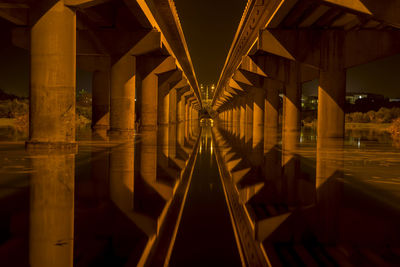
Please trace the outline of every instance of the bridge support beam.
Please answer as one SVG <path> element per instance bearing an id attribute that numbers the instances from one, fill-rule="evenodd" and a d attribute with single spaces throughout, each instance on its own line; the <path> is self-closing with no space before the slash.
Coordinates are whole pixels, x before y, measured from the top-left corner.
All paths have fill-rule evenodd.
<path id="1" fill-rule="evenodd" d="M 170 98 L 169 93 L 165 93 L 159 92 L 162 90 L 158 90 L 159 95 L 158 96 L 159 101 L 158 108 L 158 124 L 161 125 L 165 125 L 169 123 L 170 109 Z"/>
<path id="2" fill-rule="evenodd" d="M 265 128 L 272 129 L 276 129 L 278 128 L 279 118 L 279 89 L 277 88 L 281 87 L 280 83 L 276 81 L 270 79 L 266 79 L 265 82 L 265 87 L 267 91 L 266 93 L 265 108 Z"/>
<path id="3" fill-rule="evenodd" d="M 235 104 L 236 114 L 235 119 L 235 123 L 236 135 L 239 136 L 240 136 L 240 125 L 241 119 L 240 121 L 241 110 L 241 106 L 239 97 L 236 97 Z"/>
<path id="4" fill-rule="evenodd" d="M 31 64 L 30 87 L 30 119 L 29 140 L 27 143 L 27 148 L 37 146 L 69 148 L 71 147 L 76 148 L 75 137 L 75 105 L 76 71 L 76 15 L 74 11 L 64 5 L 63 1 L 58 1 L 37 20 L 33 25 L 31 29 Z"/>
<path id="5" fill-rule="evenodd" d="M 321 58 L 322 64 L 322 68 L 320 72 L 318 92 L 318 138 L 344 138 L 344 111 L 346 87 L 346 70 L 344 69 L 343 54 L 343 40 L 341 33 L 332 32 L 324 36 L 321 55 L 324 57 Z"/>
<path id="6" fill-rule="evenodd" d="M 125 54 L 114 63 L 111 68 L 111 99 L 110 122 L 110 130 L 111 134 L 128 136 L 134 134 L 135 124 L 135 100 L 136 66 L 136 57 L 132 56 L 129 54 Z"/>
<path id="7" fill-rule="evenodd" d="M 159 103 L 162 101 L 164 105 L 164 100 L 169 103 L 169 99 L 159 99 L 158 75 L 162 73 L 168 72 L 176 69 L 175 59 L 170 56 L 141 56 L 138 61 L 138 69 L 141 80 L 141 84 L 139 101 L 140 101 L 141 130 L 147 131 L 156 129 L 159 121 L 158 114 Z M 168 119 L 168 115 L 166 115 L 164 119 Z"/>
<path id="8" fill-rule="evenodd" d="M 169 108 L 170 106 L 169 113 L 169 123 L 174 124 L 177 122 L 178 100 L 177 102 L 177 91 L 176 89 L 172 89 L 169 94 Z"/>
<path id="9" fill-rule="evenodd" d="M 300 64 L 296 62 L 291 61 L 287 62 L 286 69 L 286 79 L 284 87 L 283 102 L 283 124 L 282 126 L 283 132 L 296 132 L 300 131 L 301 123 L 301 81 Z"/>
<path id="10" fill-rule="evenodd" d="M 252 139 L 253 133 L 253 98 L 250 93 L 245 96 L 246 98 L 246 130 L 245 134 L 246 142 L 247 142 Z"/>
<path id="11" fill-rule="evenodd" d="M 254 101 L 253 108 L 253 148 L 254 148 L 258 145 L 259 145 L 263 138 L 264 127 L 265 99 L 265 90 L 262 88 L 253 88 L 252 93 Z"/>

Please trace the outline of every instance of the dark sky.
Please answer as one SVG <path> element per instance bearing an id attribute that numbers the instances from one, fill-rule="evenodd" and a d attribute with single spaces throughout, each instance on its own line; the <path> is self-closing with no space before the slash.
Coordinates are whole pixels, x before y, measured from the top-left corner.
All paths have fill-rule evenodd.
<path id="1" fill-rule="evenodd" d="M 367 92 L 371 93 L 382 94 L 385 96 L 393 98 L 400 98 L 400 54 L 394 56 L 382 59 L 348 69 L 347 71 L 346 92 Z M 308 95 L 317 95 L 318 80 L 317 80 L 303 84 L 303 94 Z"/>
<path id="2" fill-rule="evenodd" d="M 217 83 L 223 66 L 246 5 L 247 0 L 175 0 L 176 5 L 182 26 L 192 59 L 199 84 L 208 84 Z"/>

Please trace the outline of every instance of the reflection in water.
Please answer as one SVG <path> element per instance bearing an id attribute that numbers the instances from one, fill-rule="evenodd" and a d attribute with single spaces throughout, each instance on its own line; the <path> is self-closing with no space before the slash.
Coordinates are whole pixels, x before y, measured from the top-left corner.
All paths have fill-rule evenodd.
<path id="1" fill-rule="evenodd" d="M 379 266 L 400 264 L 400 161 L 399 152 L 387 135 L 368 131 L 348 130 L 344 141 L 336 139 L 317 139 L 313 130 L 303 129 L 301 133 L 284 133 L 280 138 L 278 129 L 259 129 L 243 123 L 210 128 L 207 122 L 200 130 L 198 122 L 193 121 L 174 125 L 162 126 L 156 131 L 145 131 L 131 138 L 108 136 L 106 132 L 82 133 L 86 140 L 79 143 L 79 154 L 60 153 L 25 152 L 23 143 L 1 142 L 0 175 L 0 257 L 3 266 L 130 266 L 145 264 L 152 266 L 164 265 L 168 260 L 177 265 L 182 262 L 189 266 L 192 260 L 222 258 L 225 254 L 233 258 L 231 251 L 236 251 L 236 241 L 230 227 L 233 220 L 242 253 L 249 266 L 282 265 L 338 265 Z M 224 193 L 228 196 L 231 218 L 226 208 Z M 220 182 L 219 171 L 224 187 Z"/>
<path id="2" fill-rule="evenodd" d="M 252 260 L 251 255 L 258 255 L 260 264 L 263 259 L 274 266 L 321 265 L 351 265 L 364 266 L 368 265 L 381 266 L 391 264 L 400 265 L 399 237 L 400 209 L 400 183 L 399 179 L 400 169 L 399 151 L 390 146 L 385 137 L 359 136 L 355 133 L 345 139 L 315 139 L 315 133 L 307 129 L 299 133 L 284 132 L 280 143 L 277 135 L 278 129 L 266 130 L 263 136 L 263 158 L 261 162 L 254 160 L 257 149 L 249 137 L 244 138 L 245 142 L 241 141 L 229 128 L 222 125 L 213 132 L 217 143 L 217 153 L 221 160 L 219 164 L 225 171 L 225 186 L 234 188 L 230 193 L 230 205 L 233 211 L 236 223 L 241 231 L 240 236 L 248 262 Z M 381 182 L 390 183 L 390 187 L 383 187 L 376 179 L 370 180 L 378 175 Z M 390 172 L 377 162 L 384 161 L 391 167 Z M 361 145 L 352 143 L 356 139 Z M 368 174 L 361 169 L 368 169 Z"/>
<path id="3" fill-rule="evenodd" d="M 74 177 L 75 171 L 74 160 L 75 156 L 72 154 L 49 154 L 47 155 L 33 155 L 31 159 L 33 170 L 30 181 L 30 207 L 29 240 L 29 261 L 31 266 L 73 266 L 74 216 Z"/>
<path id="4" fill-rule="evenodd" d="M 131 138 L 120 137 L 113 135 L 108 136 L 105 131 L 81 134 L 87 139 L 79 143 L 79 153 L 73 154 L 57 152 L 25 152 L 23 143 L 3 143 L 0 148 L 8 157 L 0 158 L 2 175 L 0 197 L 0 260 L 7 266 L 108 266 L 163 265 L 171 251 L 171 241 L 176 233 L 179 214 L 182 209 L 196 152 L 199 129 L 195 122 L 165 126 L 156 131 L 143 132 Z M 24 161 L 28 154 L 30 161 L 30 168 Z M 6 171 L 11 168 L 20 172 Z M 28 171 L 31 178 L 26 178 Z"/>

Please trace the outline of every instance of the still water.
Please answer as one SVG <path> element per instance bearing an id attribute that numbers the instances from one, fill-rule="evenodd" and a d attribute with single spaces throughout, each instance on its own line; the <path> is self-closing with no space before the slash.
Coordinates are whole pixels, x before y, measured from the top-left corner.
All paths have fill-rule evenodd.
<path id="1" fill-rule="evenodd" d="M 82 129 L 78 132 L 79 148 L 78 154 L 45 154 L 26 152 L 24 148 L 23 135 L 13 136 L 8 130 L 1 131 L 0 141 L 0 256 L 1 266 L 161 266 L 168 262 L 170 266 L 257 266 L 269 264 L 273 266 L 322 265 L 373 266 L 400 265 L 400 148 L 387 134 L 370 130 L 347 130 L 345 140 L 317 140 L 313 130 L 304 128 L 301 133 L 281 136 L 274 131 L 253 132 L 253 128 L 228 125 L 216 125 L 212 127 L 207 123 L 188 122 L 141 133 L 130 139 L 110 137 L 105 133 L 95 133 Z"/>

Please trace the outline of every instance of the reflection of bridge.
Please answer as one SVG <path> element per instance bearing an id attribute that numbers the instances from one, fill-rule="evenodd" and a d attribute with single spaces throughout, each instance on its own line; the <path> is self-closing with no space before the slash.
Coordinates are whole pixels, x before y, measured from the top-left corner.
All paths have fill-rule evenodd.
<path id="1" fill-rule="evenodd" d="M 135 129 L 135 121 L 140 121 L 141 128 L 146 129 L 154 128 L 159 124 L 176 123 L 196 116 L 196 112 L 202 107 L 196 78 L 176 10 L 173 2 L 165 0 L 117 0 L 96 0 L 8 1 L 0 0 L 1 27 L 3 31 L 3 42 L 11 42 L 16 46 L 30 50 L 31 59 L 30 64 L 30 134 L 29 145 L 64 146 L 74 146 L 75 138 L 75 99 L 76 67 L 93 73 L 93 128 L 109 129 L 113 132 L 128 133 Z"/>

